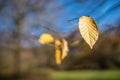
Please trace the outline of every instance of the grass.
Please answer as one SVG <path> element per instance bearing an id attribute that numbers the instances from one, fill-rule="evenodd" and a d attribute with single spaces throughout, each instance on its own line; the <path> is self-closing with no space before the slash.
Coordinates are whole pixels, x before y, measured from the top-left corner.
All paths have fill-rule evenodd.
<path id="1" fill-rule="evenodd" d="M 80 71 L 57 71 L 59 72 L 55 71 L 51 74 L 51 80 L 120 80 L 120 70 L 82 70 Z"/>

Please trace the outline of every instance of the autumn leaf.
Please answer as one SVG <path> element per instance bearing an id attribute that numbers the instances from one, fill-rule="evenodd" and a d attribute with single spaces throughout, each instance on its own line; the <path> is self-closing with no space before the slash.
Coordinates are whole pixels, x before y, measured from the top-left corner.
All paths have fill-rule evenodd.
<path id="1" fill-rule="evenodd" d="M 61 42 L 60 41 L 56 39 L 55 42 L 55 59 L 57 64 L 61 64 L 61 49 L 60 51 L 61 46 Z"/>
<path id="2" fill-rule="evenodd" d="M 38 41 L 43 44 L 48 44 L 52 42 L 54 42 L 54 40 L 53 36 L 48 33 L 44 33 L 39 37 Z"/>
<path id="3" fill-rule="evenodd" d="M 98 36 L 99 34 L 97 25 L 94 19 L 90 17 L 84 16 L 82 16 L 79 20 L 79 29 L 81 34 L 83 38 L 89 45 L 91 49 L 92 49 L 94 45 L 98 38 Z"/>
<path id="4" fill-rule="evenodd" d="M 56 62 L 57 64 L 61 64 L 61 56 L 60 49 L 58 48 L 56 48 L 55 53 Z"/>
<path id="5" fill-rule="evenodd" d="M 69 50 L 68 46 L 68 42 L 64 39 L 62 39 L 62 61 L 68 54 Z"/>

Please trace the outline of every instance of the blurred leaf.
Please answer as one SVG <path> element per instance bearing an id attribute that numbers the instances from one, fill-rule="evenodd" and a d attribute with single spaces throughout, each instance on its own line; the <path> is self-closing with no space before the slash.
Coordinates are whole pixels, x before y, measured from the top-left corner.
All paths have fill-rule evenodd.
<path id="1" fill-rule="evenodd" d="M 92 48 L 98 38 L 99 32 L 98 33 L 98 28 L 96 24 L 96 23 L 93 18 L 85 16 L 82 16 L 79 20 L 79 29 L 81 34 L 84 39 L 89 45 L 92 50 Z"/>
<path id="2" fill-rule="evenodd" d="M 63 44 L 62 45 L 62 61 L 68 54 L 69 50 L 68 46 L 68 42 L 64 39 L 62 39 Z"/>
<path id="3" fill-rule="evenodd" d="M 55 55 L 56 59 L 56 63 L 59 64 L 61 64 L 61 56 L 60 49 L 58 48 L 56 48 Z"/>
<path id="4" fill-rule="evenodd" d="M 53 36 L 47 33 L 42 34 L 39 38 L 38 41 L 43 44 L 48 44 L 52 42 L 54 42 L 54 40 Z"/>
<path id="5" fill-rule="evenodd" d="M 55 42 L 55 56 L 56 62 L 57 64 L 61 64 L 61 53 L 60 49 L 61 43 L 60 41 L 56 39 Z"/>

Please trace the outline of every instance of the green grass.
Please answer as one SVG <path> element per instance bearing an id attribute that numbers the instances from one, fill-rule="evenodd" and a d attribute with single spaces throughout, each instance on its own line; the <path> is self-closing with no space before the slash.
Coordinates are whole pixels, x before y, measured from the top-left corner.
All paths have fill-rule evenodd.
<path id="1" fill-rule="evenodd" d="M 55 71 L 51 74 L 51 80 L 120 80 L 120 70 L 82 70 L 80 71 L 57 71 L 59 72 Z"/>

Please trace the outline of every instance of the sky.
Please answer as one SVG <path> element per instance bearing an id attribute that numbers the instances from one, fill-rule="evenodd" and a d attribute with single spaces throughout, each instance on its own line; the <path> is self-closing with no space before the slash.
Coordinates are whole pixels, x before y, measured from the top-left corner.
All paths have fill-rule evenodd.
<path id="1" fill-rule="evenodd" d="M 120 0 L 80 0 L 84 2 L 85 3 L 80 2 L 82 3 L 73 3 L 72 5 L 68 5 L 63 13 L 62 12 L 60 17 L 59 15 L 58 21 L 56 21 L 57 24 L 56 25 L 66 26 L 66 28 L 64 28 L 65 30 L 73 27 L 73 28 L 75 27 L 69 24 L 71 23 L 67 22 L 67 20 L 81 17 L 81 16 L 85 16 L 84 15 L 93 17 L 96 21 L 98 25 L 100 30 L 102 30 L 106 29 L 105 25 L 113 25 L 119 22 L 120 18 Z M 73 0 L 66 0 L 66 2 L 69 1 L 69 2 Z M 62 4 L 62 0 L 61 0 L 61 4 Z M 62 26 L 61 28 L 63 28 Z"/>
<path id="2" fill-rule="evenodd" d="M 32 34 L 30 33 L 34 32 L 39 35 L 40 34 L 42 29 L 34 28 L 36 27 L 31 27 L 31 25 L 38 24 L 42 24 L 46 26 L 51 26 L 51 25 L 47 25 L 48 22 L 51 22 L 52 25 L 54 25 L 55 30 L 57 30 L 61 32 L 68 32 L 76 28 L 77 28 L 76 24 L 78 24 L 78 19 L 74 21 L 71 21 L 76 25 L 73 25 L 69 22 L 67 21 L 76 18 L 80 18 L 82 16 L 90 16 L 95 19 L 95 20 L 98 25 L 100 31 L 102 31 L 106 29 L 107 28 L 106 25 L 116 25 L 114 24 L 119 23 L 120 17 L 120 0 L 49 0 L 52 2 L 44 3 L 44 1 L 45 0 L 39 0 L 41 4 L 43 2 L 45 6 L 43 10 L 42 12 L 42 10 L 34 12 L 31 11 L 26 14 L 22 25 L 21 25 L 23 28 L 23 33 L 25 33 Z M 16 28 L 15 22 L 13 17 L 17 15 L 17 14 L 14 9 L 12 5 L 8 4 L 0 11 L 0 31 L 8 30 L 15 30 Z M 37 0 L 30 0 L 32 5 Z"/>

